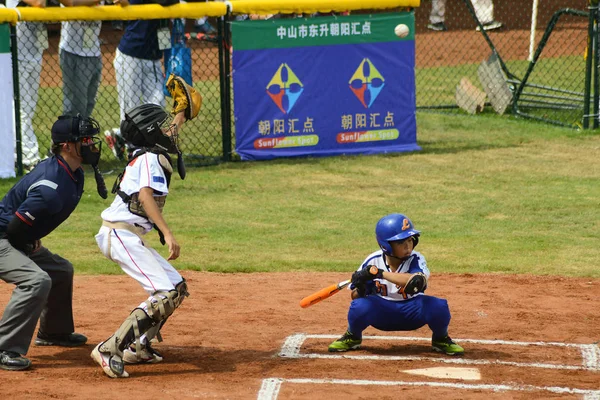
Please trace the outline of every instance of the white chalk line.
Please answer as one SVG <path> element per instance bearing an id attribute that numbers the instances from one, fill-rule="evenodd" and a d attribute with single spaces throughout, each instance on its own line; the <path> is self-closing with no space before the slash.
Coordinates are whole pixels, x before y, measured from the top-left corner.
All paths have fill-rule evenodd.
<path id="1" fill-rule="evenodd" d="M 582 356 L 582 365 L 566 365 L 542 363 L 529 363 L 495 360 L 477 360 L 462 358 L 407 356 L 356 355 L 345 354 L 325 354 L 313 353 L 301 354 L 300 350 L 306 339 L 337 339 L 337 335 L 313 335 L 300 333 L 288 336 L 284 342 L 278 356 L 285 358 L 339 359 L 404 361 L 413 361 L 420 360 L 453 364 L 476 365 L 501 365 L 536 368 L 566 370 L 581 370 L 600 371 L 600 348 L 595 344 L 588 345 L 556 342 L 531 342 L 496 340 L 464 339 L 456 339 L 458 342 L 480 344 L 511 345 L 522 346 L 550 346 L 579 348 Z M 363 340 L 388 340 L 411 341 L 422 341 L 429 342 L 430 338 L 393 336 L 363 336 Z"/>
<path id="2" fill-rule="evenodd" d="M 334 384 L 349 385 L 372 386 L 403 386 L 444 388 L 474 390 L 488 390 L 496 392 L 505 391 L 545 391 L 560 394 L 574 394 L 583 395 L 585 400 L 594 400 L 600 398 L 600 390 L 589 390 L 550 386 L 536 386 L 530 385 L 514 386 L 503 384 L 472 384 L 440 382 L 425 382 L 391 381 L 353 380 L 337 379 L 272 378 L 263 379 L 257 400 L 276 400 L 283 383 L 304 384 Z"/>

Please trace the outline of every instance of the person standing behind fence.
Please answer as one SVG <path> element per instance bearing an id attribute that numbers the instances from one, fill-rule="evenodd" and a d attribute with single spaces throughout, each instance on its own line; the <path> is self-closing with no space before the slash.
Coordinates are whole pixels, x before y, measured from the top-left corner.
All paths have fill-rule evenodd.
<path id="1" fill-rule="evenodd" d="M 21 133 L 21 143 L 23 155 L 23 165 L 26 171 L 30 170 L 40 161 L 38 140 L 33 127 L 33 119 L 36 111 L 43 59 L 42 54 L 48 47 L 48 38 L 46 26 L 42 23 L 24 21 L 17 23 L 16 29 L 17 35 L 19 82 L 19 94 Z M 24 7 L 46 7 L 46 0 L 7 0 L 7 8 Z M 86 6 L 98 4 L 99 0 L 59 0 L 63 6 Z"/>
<path id="2" fill-rule="evenodd" d="M 168 19 L 156 19 L 152 20 L 143 20 L 129 21 L 116 51 L 114 62 L 120 111 L 120 119 L 124 121 L 126 112 L 140 105 L 148 103 L 159 105 L 164 107 L 165 101 L 163 90 L 164 84 L 164 75 L 162 62 L 164 50 L 170 48 L 171 43 Z M 119 159 L 124 159 L 125 147 L 118 127 L 105 132 L 106 140 L 114 155 Z M 164 6 L 177 4 L 180 0 L 130 0 L 130 4 L 134 5 L 149 4 L 158 4 Z"/>
<path id="3" fill-rule="evenodd" d="M 471 0 L 474 10 L 479 21 L 481 22 L 483 29 L 487 31 L 501 28 L 503 25 L 502 23 L 494 20 L 494 7 L 493 0 Z M 428 29 L 436 31 L 446 31 L 447 29 L 445 22 L 446 0 L 432 0 L 432 6 L 429 18 L 430 23 L 427 25 Z M 480 30 L 479 25 L 476 30 Z"/>
<path id="4" fill-rule="evenodd" d="M 99 36 L 101 28 L 101 21 L 66 21 L 62 23 L 59 47 L 60 55 L 60 64 L 63 80 L 63 114 L 73 116 L 80 115 L 85 118 L 90 117 L 95 106 L 97 92 L 102 74 L 102 59 Z M 113 4 L 129 5 L 127 0 L 115 0 Z M 101 0 L 100 4 L 105 3 Z"/>

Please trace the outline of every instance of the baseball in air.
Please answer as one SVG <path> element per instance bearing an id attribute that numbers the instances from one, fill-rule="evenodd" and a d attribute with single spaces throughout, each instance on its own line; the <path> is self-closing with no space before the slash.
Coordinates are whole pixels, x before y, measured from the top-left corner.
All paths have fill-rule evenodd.
<path id="1" fill-rule="evenodd" d="M 409 35 L 409 29 L 407 25 L 403 24 L 399 24 L 395 27 L 394 31 L 397 37 L 398 36 L 399 38 L 403 38 Z"/>

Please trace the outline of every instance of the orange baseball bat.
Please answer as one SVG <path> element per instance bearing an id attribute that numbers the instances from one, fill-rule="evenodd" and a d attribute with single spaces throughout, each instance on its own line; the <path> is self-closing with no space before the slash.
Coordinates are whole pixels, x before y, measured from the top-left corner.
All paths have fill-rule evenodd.
<path id="1" fill-rule="evenodd" d="M 332 296 L 340 291 L 350 284 L 352 280 L 346 280 L 335 284 L 331 285 L 324 288 L 304 298 L 300 302 L 300 307 L 305 308 L 311 306 L 323 300 Z"/>

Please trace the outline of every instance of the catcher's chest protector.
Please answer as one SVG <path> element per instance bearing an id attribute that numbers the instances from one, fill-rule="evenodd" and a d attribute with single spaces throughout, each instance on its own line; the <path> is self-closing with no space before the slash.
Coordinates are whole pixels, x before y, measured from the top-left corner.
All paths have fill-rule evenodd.
<path id="1" fill-rule="evenodd" d="M 120 185 L 125 174 L 126 167 L 118 176 L 113 186 L 112 193 L 117 193 L 128 206 L 129 211 L 134 214 L 149 219 L 142 205 L 139 200 L 139 192 L 132 193 L 131 195 L 128 195 L 120 189 Z M 169 187 L 173 170 L 171 160 L 168 154 L 157 149 L 144 149 L 137 153 L 129 162 L 130 165 L 136 159 L 144 154 L 149 153 L 157 154 L 159 162 L 165 174 L 167 183 L 167 187 Z M 163 210 L 166 200 L 167 195 L 160 196 L 153 196 L 161 212 Z"/>

